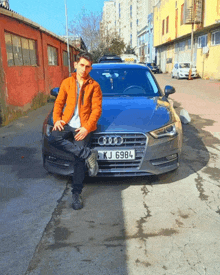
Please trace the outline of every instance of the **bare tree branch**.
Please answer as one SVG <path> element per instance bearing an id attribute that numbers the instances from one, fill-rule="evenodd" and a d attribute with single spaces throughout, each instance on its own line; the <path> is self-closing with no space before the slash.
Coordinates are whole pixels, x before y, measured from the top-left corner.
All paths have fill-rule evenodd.
<path id="1" fill-rule="evenodd" d="M 101 14 L 96 14 L 92 12 L 88 13 L 85 12 L 85 10 L 82 10 L 81 14 L 74 20 L 70 22 L 70 27 L 69 32 L 75 36 L 83 37 L 82 38 L 87 47 L 89 51 L 93 51 L 97 49 L 99 45 L 100 41 L 100 28 Z"/>

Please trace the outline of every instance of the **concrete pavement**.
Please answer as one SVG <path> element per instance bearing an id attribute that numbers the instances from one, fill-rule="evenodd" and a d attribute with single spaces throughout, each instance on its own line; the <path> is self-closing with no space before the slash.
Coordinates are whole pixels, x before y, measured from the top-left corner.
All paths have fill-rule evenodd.
<path id="1" fill-rule="evenodd" d="M 95 275 L 99 274 L 140 275 L 195 275 L 199 274 L 214 275 L 220 273 L 220 221 L 219 190 L 220 184 L 219 175 L 220 168 L 219 107 L 219 83 L 200 79 L 191 81 L 171 79 L 169 75 L 155 75 L 163 89 L 166 84 L 175 86 L 177 93 L 170 96 L 178 113 L 183 107 L 190 113 L 192 121 L 189 125 L 183 125 L 184 139 L 180 168 L 173 172 L 158 176 L 116 179 L 104 179 L 87 178 L 83 195 L 85 206 L 81 211 L 72 211 L 70 188 L 67 178 L 61 178 L 49 175 L 42 169 L 40 146 L 41 125 L 48 107 L 30 113 L 29 117 L 20 119 L 8 126 L 0 129 L 1 145 L 1 175 L 3 188 L 7 188 L 1 206 L 1 245 L 2 260 L 0 274 L 36 274 Z"/>

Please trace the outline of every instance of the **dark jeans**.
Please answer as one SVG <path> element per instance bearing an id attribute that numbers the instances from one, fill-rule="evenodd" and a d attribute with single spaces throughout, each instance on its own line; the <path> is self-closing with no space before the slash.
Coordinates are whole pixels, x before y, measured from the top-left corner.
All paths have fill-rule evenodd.
<path id="1" fill-rule="evenodd" d="M 77 193 L 75 192 L 81 193 L 83 188 L 83 181 L 85 177 L 85 173 L 86 169 L 85 160 L 89 155 L 91 151 L 89 147 L 89 143 L 91 134 L 88 134 L 85 139 L 84 139 L 80 141 L 76 141 L 74 138 L 77 133 L 76 131 L 75 133 L 76 128 L 73 128 L 67 124 L 64 126 L 64 130 L 60 131 L 59 130 L 53 131 L 52 132 L 49 138 L 49 142 L 51 146 L 53 146 L 57 149 L 61 150 L 71 158 L 74 162 L 74 173 L 72 177 L 72 193 Z"/>

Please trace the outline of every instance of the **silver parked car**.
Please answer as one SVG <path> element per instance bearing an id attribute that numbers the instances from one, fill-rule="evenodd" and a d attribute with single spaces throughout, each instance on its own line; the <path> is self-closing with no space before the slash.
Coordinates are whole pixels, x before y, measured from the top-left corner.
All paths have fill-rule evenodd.
<path id="1" fill-rule="evenodd" d="M 175 64 L 172 70 L 171 74 L 172 78 L 178 78 L 176 79 L 184 78 L 188 78 L 189 76 L 189 72 L 191 63 L 189 62 L 182 62 L 178 63 L 175 63 Z M 195 66 L 192 66 L 192 72 L 191 77 L 194 78 L 198 76 L 197 74 L 197 70 Z"/>

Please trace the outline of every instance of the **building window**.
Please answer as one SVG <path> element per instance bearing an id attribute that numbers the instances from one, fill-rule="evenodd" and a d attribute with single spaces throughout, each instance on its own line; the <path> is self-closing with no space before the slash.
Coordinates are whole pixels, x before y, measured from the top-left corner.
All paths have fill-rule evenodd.
<path id="1" fill-rule="evenodd" d="M 191 39 L 188 39 L 188 49 L 191 49 Z"/>
<path id="2" fill-rule="evenodd" d="M 211 45 L 214 46 L 215 45 L 219 45 L 220 43 L 220 31 L 218 31 L 211 34 Z"/>
<path id="3" fill-rule="evenodd" d="M 166 21 L 166 33 L 170 32 L 169 31 L 169 16 L 167 16 Z"/>
<path id="4" fill-rule="evenodd" d="M 137 18 L 136 24 L 137 22 L 137 27 L 139 24 L 139 20 Z"/>
<path id="5" fill-rule="evenodd" d="M 57 66 L 58 64 L 58 52 L 57 48 L 50 46 L 47 47 L 48 55 L 48 65 L 53 66 Z"/>
<path id="6" fill-rule="evenodd" d="M 31 39 L 27 39 L 19 36 L 8 33 L 5 33 L 5 37 L 7 56 L 8 66 L 37 66 L 36 43 L 36 41 Z"/>
<path id="7" fill-rule="evenodd" d="M 185 43 L 186 45 L 185 41 L 183 42 L 179 42 L 179 51 L 185 51 Z"/>
<path id="8" fill-rule="evenodd" d="M 64 66 L 68 66 L 68 55 L 67 51 L 63 51 L 63 64 Z"/>
<path id="9" fill-rule="evenodd" d="M 163 20 L 162 23 L 162 35 L 164 35 L 165 22 L 165 20 Z"/>
<path id="10" fill-rule="evenodd" d="M 121 7 L 119 2 L 119 18 L 121 18 Z"/>
<path id="11" fill-rule="evenodd" d="M 180 25 L 183 25 L 184 15 L 184 4 L 182 4 L 181 7 L 181 20 Z"/>
<path id="12" fill-rule="evenodd" d="M 179 43 L 176 43 L 175 46 L 175 53 L 178 53 L 179 49 Z"/>
<path id="13" fill-rule="evenodd" d="M 132 48 L 132 34 L 130 34 L 130 45 Z"/>
<path id="14" fill-rule="evenodd" d="M 132 5 L 130 5 L 130 18 L 132 18 Z"/>
<path id="15" fill-rule="evenodd" d="M 220 0 L 217 0 L 217 15 L 220 15 Z"/>
<path id="16" fill-rule="evenodd" d="M 203 36 L 198 37 L 198 48 L 202 48 L 207 46 L 207 35 L 203 35 Z"/>
<path id="17" fill-rule="evenodd" d="M 130 27 L 132 30 L 132 22 L 130 22 Z"/>

